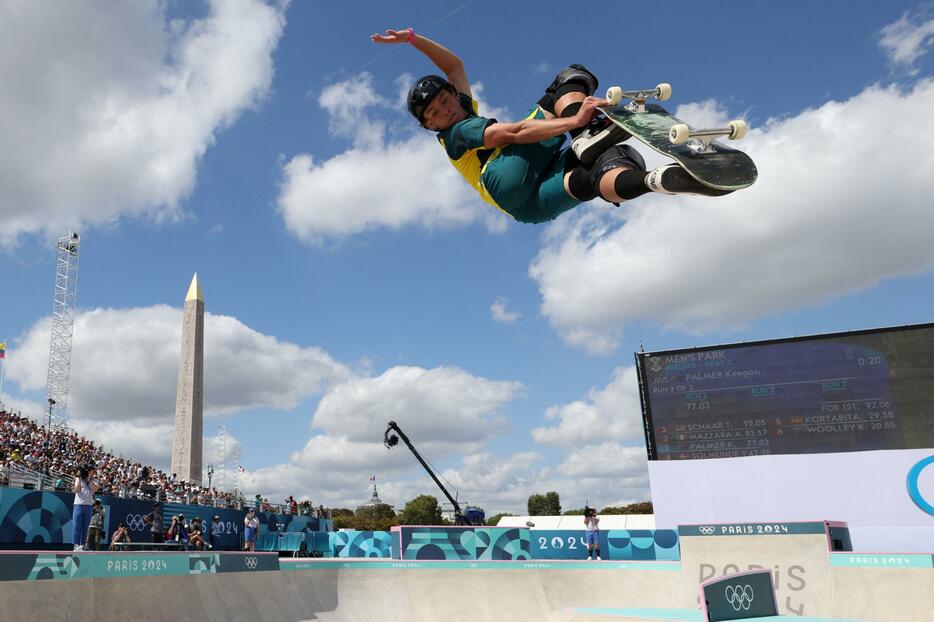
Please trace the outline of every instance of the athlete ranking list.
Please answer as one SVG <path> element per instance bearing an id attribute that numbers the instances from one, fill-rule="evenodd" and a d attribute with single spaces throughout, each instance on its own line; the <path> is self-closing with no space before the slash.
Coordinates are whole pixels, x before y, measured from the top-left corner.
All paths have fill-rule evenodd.
<path id="1" fill-rule="evenodd" d="M 846 344 L 822 344 L 818 348 L 789 343 L 766 346 L 657 355 L 643 358 L 645 390 L 649 399 L 655 459 L 697 459 L 883 448 L 898 431 L 885 358 L 873 350 Z"/>

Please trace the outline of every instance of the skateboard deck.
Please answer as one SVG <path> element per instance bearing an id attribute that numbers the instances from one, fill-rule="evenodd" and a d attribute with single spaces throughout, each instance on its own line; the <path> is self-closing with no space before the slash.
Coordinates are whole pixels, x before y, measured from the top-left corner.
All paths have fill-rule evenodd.
<path id="1" fill-rule="evenodd" d="M 624 103 L 598 109 L 611 121 L 656 151 L 677 161 L 685 171 L 700 182 L 712 188 L 730 191 L 745 188 L 753 184 L 757 178 L 757 169 L 751 158 L 743 152 L 723 145 L 716 141 L 710 143 L 707 151 L 703 150 L 700 141 L 689 141 L 683 144 L 673 144 L 669 138 L 669 132 L 673 126 L 684 123 L 658 105 L 646 104 L 644 112 L 631 111 Z"/>

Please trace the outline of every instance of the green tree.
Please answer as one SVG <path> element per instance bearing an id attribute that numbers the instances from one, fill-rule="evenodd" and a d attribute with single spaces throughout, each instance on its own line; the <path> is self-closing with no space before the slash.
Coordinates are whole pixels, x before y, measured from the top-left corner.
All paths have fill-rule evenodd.
<path id="1" fill-rule="evenodd" d="M 609 515 L 649 514 L 654 512 L 652 502 L 640 502 L 622 506 L 609 506 L 602 509 L 599 513 Z"/>
<path id="2" fill-rule="evenodd" d="M 344 529 L 353 528 L 354 522 L 354 513 L 352 510 L 345 508 L 337 508 L 331 510 L 331 515 L 333 522 L 334 529 Z"/>
<path id="3" fill-rule="evenodd" d="M 386 531 L 391 527 L 399 524 L 396 514 L 388 504 L 378 504 L 374 506 L 365 506 L 358 508 L 354 514 L 353 525 L 354 529 L 365 531 Z"/>
<path id="4" fill-rule="evenodd" d="M 545 494 L 545 515 L 554 516 L 559 516 L 561 513 L 561 507 L 559 493 L 552 491 Z"/>
<path id="5" fill-rule="evenodd" d="M 543 495 L 541 494 L 534 494 L 529 497 L 527 503 L 528 514 L 531 516 L 556 516 L 561 514 L 560 498 L 557 492 L 551 491 Z"/>
<path id="6" fill-rule="evenodd" d="M 441 508 L 436 497 L 429 495 L 421 495 L 406 503 L 402 511 L 399 515 L 400 524 L 409 525 L 437 525 L 442 524 Z"/>

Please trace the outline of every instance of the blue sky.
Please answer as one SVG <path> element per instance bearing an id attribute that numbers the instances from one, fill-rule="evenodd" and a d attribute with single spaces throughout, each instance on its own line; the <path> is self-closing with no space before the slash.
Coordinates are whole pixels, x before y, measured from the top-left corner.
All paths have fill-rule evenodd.
<path id="1" fill-rule="evenodd" d="M 376 474 L 384 499 L 396 505 L 435 488 L 405 451 L 382 448 L 384 423 L 394 417 L 464 498 L 494 511 L 521 511 L 529 494 L 557 489 L 567 507 L 640 501 L 650 498 L 632 356 L 642 343 L 650 350 L 931 321 L 932 301 L 932 142 L 934 14 L 928 4 L 856 2 L 787 3 L 679 2 L 646 8 L 569 10 L 564 3 L 330 3 L 237 1 L 212 3 L 165 2 L 103 8 L 0 2 L 0 138 L 0 290 L 5 293 L 0 332 L 9 344 L 3 402 L 29 412 L 42 413 L 56 238 L 75 228 L 83 236 L 69 416 L 74 427 L 116 451 L 165 466 L 169 457 L 182 304 L 194 271 L 199 274 L 207 308 L 206 435 L 224 424 L 247 469 L 242 486 L 275 497 L 294 493 L 326 504 L 354 506 L 368 498 L 369 476 Z M 430 135 L 407 117 L 401 98 L 412 79 L 434 69 L 409 46 L 376 46 L 367 35 L 409 25 L 460 54 L 484 113 L 506 121 L 522 117 L 563 65 L 582 61 L 607 85 L 639 88 L 669 81 L 675 90 L 669 107 L 697 126 L 743 116 L 753 128 L 743 145 L 760 166 L 757 185 L 725 198 L 645 196 L 617 209 L 597 200 L 538 227 L 512 222 L 473 196 Z M 208 437 L 206 459 L 217 457 Z"/>

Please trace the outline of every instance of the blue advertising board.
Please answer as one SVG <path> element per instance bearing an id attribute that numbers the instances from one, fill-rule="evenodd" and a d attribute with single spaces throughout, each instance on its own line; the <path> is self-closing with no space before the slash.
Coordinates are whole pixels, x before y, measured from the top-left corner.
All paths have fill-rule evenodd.
<path id="1" fill-rule="evenodd" d="M 36 548 L 43 548 L 47 545 L 72 545 L 72 515 L 74 494 L 0 487 L 0 545 L 32 545 Z M 210 529 L 213 516 L 218 515 L 223 528 L 220 544 L 221 549 L 240 550 L 242 542 L 244 511 L 206 506 L 162 503 L 164 531 L 168 530 L 172 517 L 182 513 L 189 524 L 194 517 L 200 517 L 207 533 Z M 108 540 L 121 522 L 127 525 L 131 541 L 141 543 L 151 541 L 150 526 L 142 519 L 153 511 L 154 502 L 100 495 L 105 510 L 104 529 Z M 268 527 L 271 522 L 276 528 L 272 530 L 293 533 L 316 533 L 331 529 L 331 521 L 315 517 L 268 514 L 260 517 Z"/>

